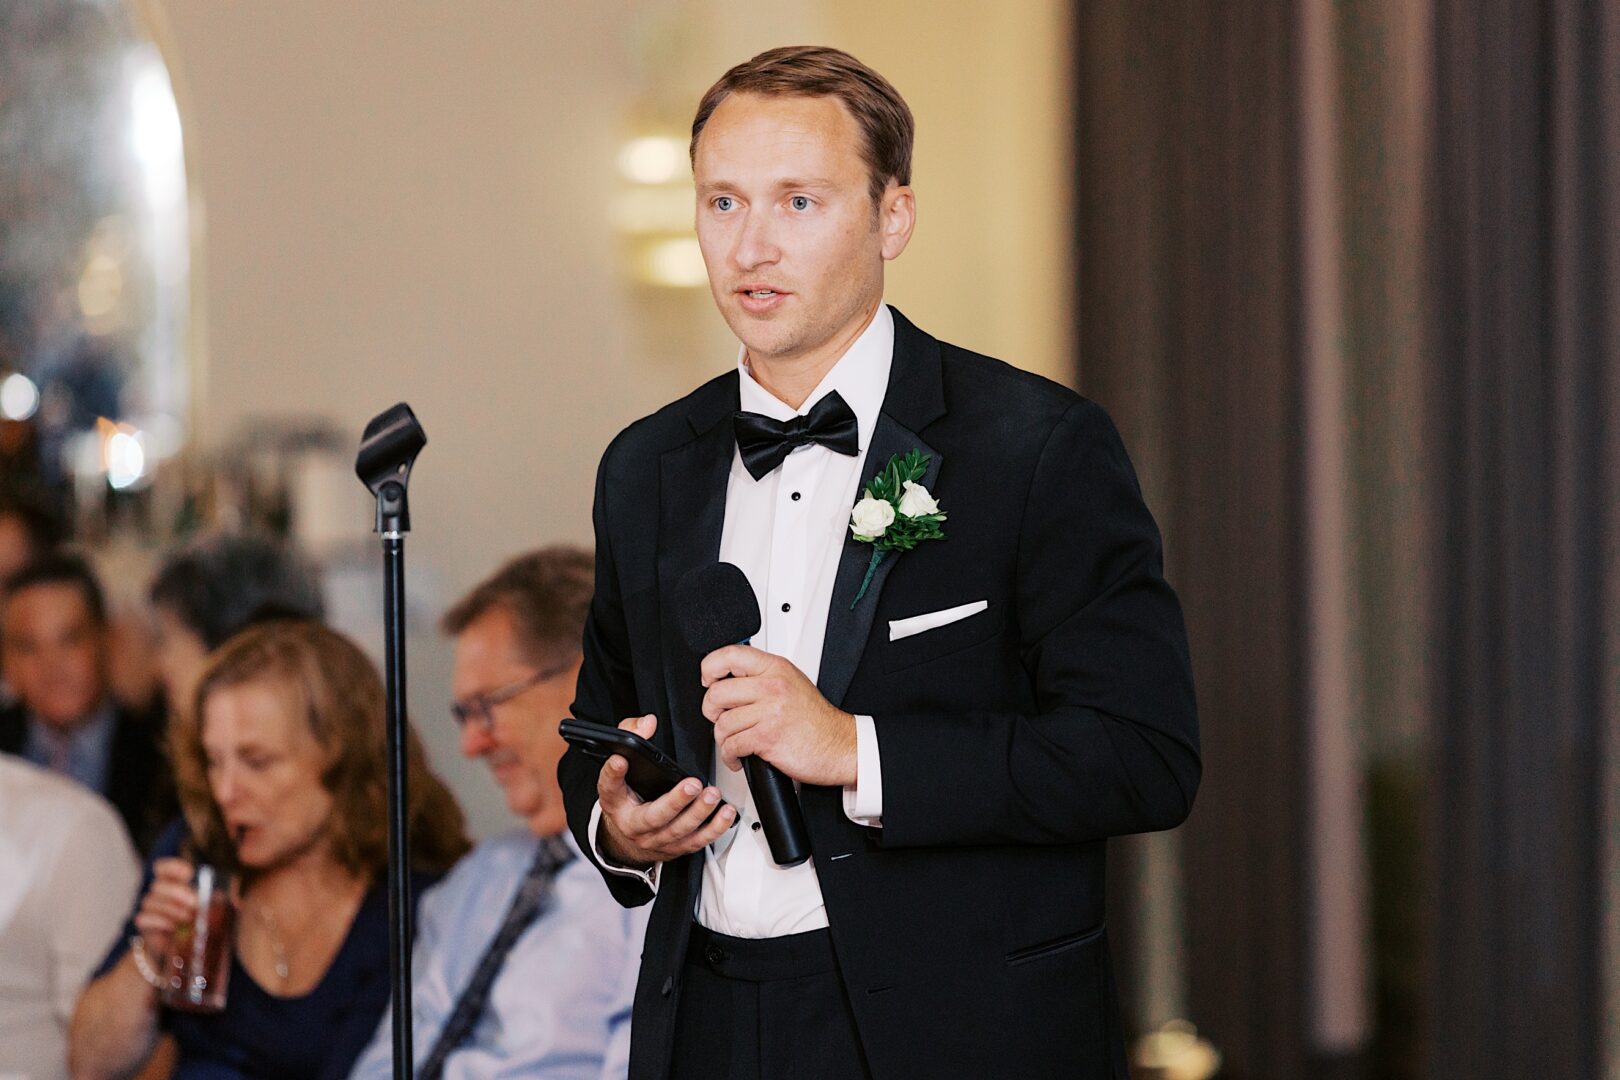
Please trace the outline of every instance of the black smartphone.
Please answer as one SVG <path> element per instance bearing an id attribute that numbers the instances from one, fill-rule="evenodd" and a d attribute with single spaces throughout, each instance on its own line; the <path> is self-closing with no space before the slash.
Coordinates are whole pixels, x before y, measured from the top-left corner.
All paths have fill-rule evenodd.
<path id="1" fill-rule="evenodd" d="M 589 721 L 568 718 L 561 721 L 559 731 L 567 742 L 592 758 L 605 762 L 612 755 L 624 756 L 629 765 L 626 780 L 628 786 L 644 801 L 653 801 L 669 791 L 688 776 L 697 777 L 651 743 L 630 731 Z"/>

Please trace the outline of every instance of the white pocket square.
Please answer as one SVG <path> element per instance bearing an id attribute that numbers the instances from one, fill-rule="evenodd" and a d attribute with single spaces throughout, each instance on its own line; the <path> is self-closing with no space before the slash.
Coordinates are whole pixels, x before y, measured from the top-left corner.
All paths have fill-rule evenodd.
<path id="1" fill-rule="evenodd" d="M 981 600 L 950 608 L 902 619 L 889 621 L 889 641 L 895 641 L 962 620 L 987 609 L 989 601 Z"/>

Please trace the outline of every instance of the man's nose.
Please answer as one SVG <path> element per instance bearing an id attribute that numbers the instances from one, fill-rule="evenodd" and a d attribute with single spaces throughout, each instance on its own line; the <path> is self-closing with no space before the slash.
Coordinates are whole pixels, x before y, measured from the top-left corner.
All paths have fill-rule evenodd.
<path id="1" fill-rule="evenodd" d="M 465 757 L 471 759 L 480 757 L 489 752 L 496 744 L 491 734 L 479 718 L 471 718 L 461 726 L 461 751 Z"/>
<path id="2" fill-rule="evenodd" d="M 780 252 L 768 214 L 749 211 L 739 233 L 734 253 L 734 258 L 739 268 L 745 271 L 772 264 L 778 259 Z"/>
<path id="3" fill-rule="evenodd" d="M 39 655 L 39 667 L 49 678 L 63 678 L 71 673 L 71 655 L 67 650 L 56 648 L 51 648 L 42 651 Z"/>

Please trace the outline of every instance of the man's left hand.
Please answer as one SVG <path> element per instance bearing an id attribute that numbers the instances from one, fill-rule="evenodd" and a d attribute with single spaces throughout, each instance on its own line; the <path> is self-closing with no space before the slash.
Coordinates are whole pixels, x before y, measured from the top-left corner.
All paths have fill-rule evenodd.
<path id="1" fill-rule="evenodd" d="M 703 715 L 715 724 L 714 735 L 722 762 L 735 772 L 745 756 L 758 755 L 801 783 L 832 786 L 854 785 L 857 777 L 857 751 L 855 717 L 833 706 L 798 668 L 785 658 L 745 645 L 732 645 L 707 654 L 700 667 L 703 685 L 708 689 L 703 701 Z"/>

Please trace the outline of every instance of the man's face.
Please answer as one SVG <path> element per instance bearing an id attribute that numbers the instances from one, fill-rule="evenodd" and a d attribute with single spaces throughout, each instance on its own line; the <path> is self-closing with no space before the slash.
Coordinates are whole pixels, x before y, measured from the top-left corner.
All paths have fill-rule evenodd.
<path id="1" fill-rule="evenodd" d="M 468 758 L 482 758 L 505 793 L 509 810 L 526 819 L 536 835 L 551 835 L 564 829 L 566 822 L 556 771 L 567 745 L 558 732 L 559 722 L 569 714 L 579 668 L 577 659 L 555 675 L 489 708 L 495 722 L 489 732 L 475 715 L 462 727 L 462 751 Z M 465 705 L 526 681 L 540 669 L 523 656 L 512 615 L 498 606 L 480 615 L 456 637 L 453 685 L 455 699 Z"/>
<path id="2" fill-rule="evenodd" d="M 105 628 L 98 624 L 80 589 L 71 583 L 47 583 L 25 587 L 6 599 L 0 613 L 0 633 L 5 676 L 25 706 L 43 721 L 68 731 L 86 720 L 105 695 Z"/>
<path id="3" fill-rule="evenodd" d="M 751 358 L 788 361 L 817 357 L 818 349 L 846 347 L 882 298 L 884 261 L 899 256 L 910 236 L 912 217 L 911 189 L 891 185 L 874 213 L 860 128 L 840 100 L 833 97 L 730 95 L 714 110 L 698 141 L 693 167 L 697 194 L 696 228 L 716 304 Z"/>

